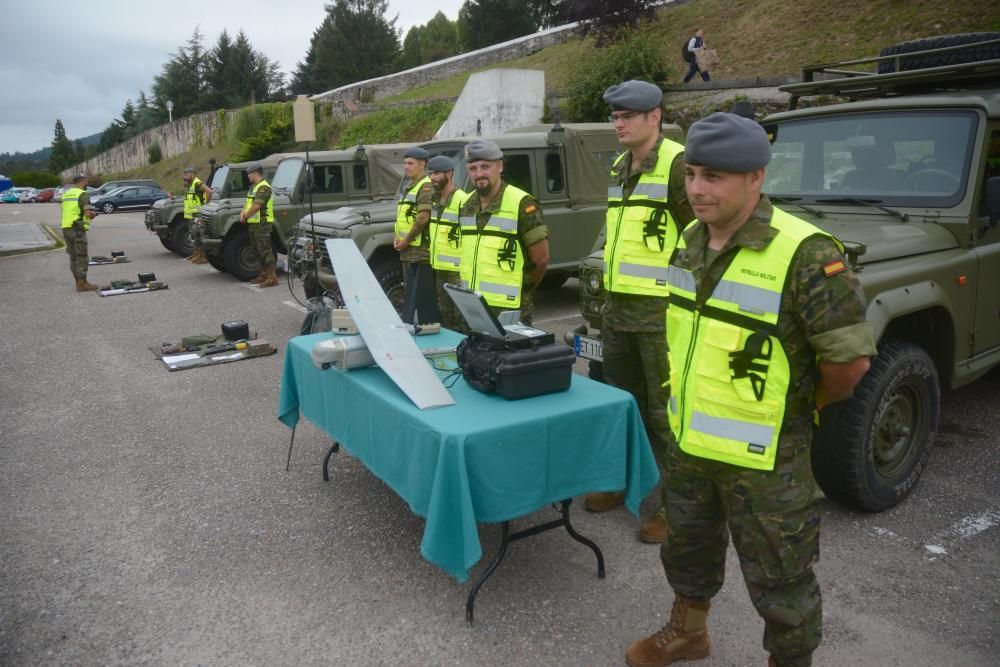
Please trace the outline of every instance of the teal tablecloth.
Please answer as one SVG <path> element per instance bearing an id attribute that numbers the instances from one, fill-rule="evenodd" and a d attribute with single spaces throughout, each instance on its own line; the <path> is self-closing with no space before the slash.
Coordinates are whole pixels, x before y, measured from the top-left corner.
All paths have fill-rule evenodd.
<path id="1" fill-rule="evenodd" d="M 457 405 L 420 411 L 378 367 L 347 371 L 316 369 L 309 354 L 314 344 L 332 333 L 293 337 L 286 349 L 278 416 L 283 423 L 293 428 L 300 412 L 354 455 L 410 505 L 413 512 L 427 519 L 420 554 L 462 582 L 482 555 L 477 523 L 497 523 L 527 515 L 546 505 L 592 491 L 626 490 L 627 509 L 637 514 L 641 500 L 657 482 L 659 474 L 635 402 L 628 393 L 575 374 L 569 391 L 516 401 L 480 393 L 460 379 L 450 390 Z M 448 330 L 436 335 L 416 338 L 421 348 L 454 346 L 462 337 Z"/>

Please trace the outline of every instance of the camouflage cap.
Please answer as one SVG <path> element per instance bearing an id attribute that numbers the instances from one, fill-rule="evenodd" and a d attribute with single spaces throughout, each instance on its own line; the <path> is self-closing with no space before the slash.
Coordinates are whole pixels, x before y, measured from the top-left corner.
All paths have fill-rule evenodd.
<path id="1" fill-rule="evenodd" d="M 427 160 L 430 154 L 425 149 L 418 147 L 411 147 L 406 149 L 405 149 L 403 154 L 404 158 L 411 158 L 419 160 Z"/>
<path id="2" fill-rule="evenodd" d="M 504 155 L 498 145 L 493 142 L 479 139 L 475 139 L 466 144 L 464 157 L 467 162 L 471 162 L 485 160 L 489 161 L 502 160 Z"/>
<path id="3" fill-rule="evenodd" d="M 444 155 L 437 155 L 430 159 L 427 164 L 428 171 L 435 172 L 443 172 L 454 171 L 455 167 L 454 161 Z"/>
<path id="4" fill-rule="evenodd" d="M 753 171 L 767 165 L 771 158 L 771 147 L 765 129 L 753 120 L 732 113 L 718 112 L 692 124 L 687 134 L 684 159 L 686 163 L 696 166 L 703 166 L 724 171 L 742 173 Z"/>
<path id="5" fill-rule="evenodd" d="M 246 169 L 247 173 L 263 173 L 262 167 L 260 163 L 250 163 Z"/>
<path id="6" fill-rule="evenodd" d="M 638 80 L 630 80 L 610 87 L 603 93 L 603 98 L 613 110 L 626 110 L 643 112 L 650 111 L 659 107 L 663 97 L 663 93 L 659 87 L 649 82 Z"/>
<path id="7" fill-rule="evenodd" d="M 191 173 L 191 174 L 195 173 L 195 169 L 192 167 L 188 167 L 183 170 L 184 175 L 185 174 Z"/>

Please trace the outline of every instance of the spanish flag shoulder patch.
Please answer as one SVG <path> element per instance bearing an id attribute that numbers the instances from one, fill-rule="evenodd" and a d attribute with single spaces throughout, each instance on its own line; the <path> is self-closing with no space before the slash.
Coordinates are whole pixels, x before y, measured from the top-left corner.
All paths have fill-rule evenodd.
<path id="1" fill-rule="evenodd" d="M 525 214 L 530 214 L 534 213 L 537 209 L 537 206 L 534 204 L 527 204 L 524 209 Z"/>
<path id="2" fill-rule="evenodd" d="M 824 272 L 827 277 L 831 277 L 846 270 L 846 266 L 843 260 L 838 259 L 825 263 L 822 267 Z"/>

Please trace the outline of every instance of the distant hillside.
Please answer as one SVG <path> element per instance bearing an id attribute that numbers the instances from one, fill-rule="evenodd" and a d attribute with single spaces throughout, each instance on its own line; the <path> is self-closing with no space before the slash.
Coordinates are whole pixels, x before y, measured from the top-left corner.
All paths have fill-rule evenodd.
<path id="1" fill-rule="evenodd" d="M 37 171 L 46 169 L 51 151 L 51 147 L 49 146 L 30 153 L 17 152 L 11 153 L 0 153 L 0 173 L 8 174 L 20 171 Z M 102 132 L 99 132 L 79 139 L 84 146 L 99 144 Z M 71 139 L 74 143 L 77 139 Z"/>

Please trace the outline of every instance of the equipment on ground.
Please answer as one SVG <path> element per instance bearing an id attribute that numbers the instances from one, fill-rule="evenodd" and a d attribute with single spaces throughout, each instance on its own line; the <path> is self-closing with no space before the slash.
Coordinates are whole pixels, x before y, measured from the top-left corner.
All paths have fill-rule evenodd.
<path id="1" fill-rule="evenodd" d="M 129 263 L 129 261 L 123 250 L 114 250 L 116 251 L 111 251 L 110 256 L 97 255 L 91 256 L 88 265 L 93 266 L 111 264 Z"/>
<path id="2" fill-rule="evenodd" d="M 142 272 L 138 274 L 138 280 L 134 281 L 128 280 L 112 280 L 109 285 L 102 286 L 96 291 L 102 297 L 126 294 L 131 294 L 162 290 L 168 288 L 167 284 L 161 281 L 157 280 L 155 274 L 151 272 Z"/>
<path id="3" fill-rule="evenodd" d="M 221 324 L 222 333 L 227 341 L 235 341 L 246 340 L 250 338 L 249 327 L 246 321 L 232 321 Z"/>

